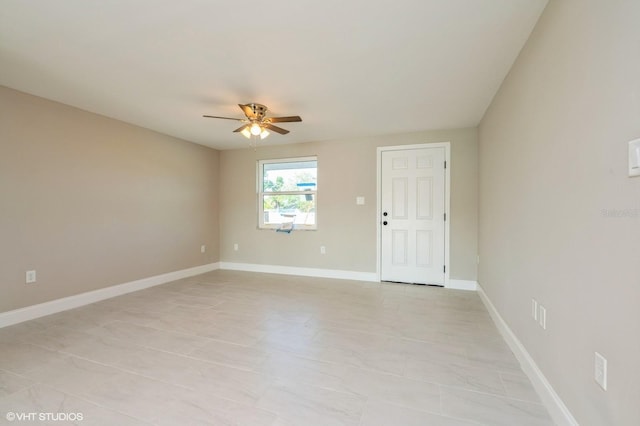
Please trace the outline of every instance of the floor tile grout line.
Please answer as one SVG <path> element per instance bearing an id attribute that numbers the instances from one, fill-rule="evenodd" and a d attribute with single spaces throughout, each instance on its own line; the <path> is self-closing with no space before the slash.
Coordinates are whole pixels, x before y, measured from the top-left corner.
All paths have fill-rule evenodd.
<path id="1" fill-rule="evenodd" d="M 544 405 L 540 402 L 536 402 L 513 397 L 509 396 L 493 394 L 477 390 L 463 388 L 454 386 L 446 385 L 439 385 L 445 388 L 452 389 L 454 390 L 473 393 L 479 394 L 485 396 L 501 399 L 519 402 L 530 404 L 542 407 L 544 408 Z"/>
<path id="2" fill-rule="evenodd" d="M 89 331 L 98 328 L 104 328 L 104 325 L 113 323 L 114 322 L 120 322 L 128 324 L 134 324 L 132 323 L 120 320 L 115 320 L 108 323 L 86 330 L 81 330 L 59 325 L 53 326 L 56 327 L 63 328 L 72 331 L 86 334 L 91 337 L 98 339 L 111 339 L 134 345 L 141 348 L 179 355 L 185 355 L 184 353 L 174 352 L 148 345 L 131 342 L 128 341 L 119 337 L 111 336 L 100 336 Z M 135 324 L 146 328 L 151 328 L 155 331 L 159 331 L 169 333 L 180 334 L 184 336 L 195 337 L 205 339 L 210 343 L 222 343 L 247 348 L 252 348 L 252 345 L 245 345 L 240 343 L 194 334 L 190 334 L 176 331 L 161 329 Z M 20 340 L 24 343 L 50 350 L 55 350 L 48 347 L 30 341 Z"/>
<path id="3" fill-rule="evenodd" d="M 184 358 L 195 361 L 203 362 L 215 366 L 221 366 L 244 372 L 258 373 L 255 371 L 228 364 L 197 358 L 183 354 L 176 353 L 170 352 L 149 348 L 139 346 L 138 348 L 145 350 L 151 350 L 162 353 Z M 72 352 L 56 351 L 62 354 L 79 358 L 107 366 L 114 366 L 120 368 L 117 364 L 108 364 L 95 360 L 81 356 Z M 162 380 L 154 379 L 160 381 Z"/>
<path id="4" fill-rule="evenodd" d="M 508 390 L 503 378 L 502 373 L 503 372 L 498 372 L 498 376 L 506 395 L 508 396 L 509 394 Z"/>
<path id="5" fill-rule="evenodd" d="M 72 355 L 71 357 L 80 359 L 117 370 L 120 372 L 144 378 L 145 379 L 171 386 L 183 389 L 183 390 L 196 392 L 202 390 L 197 387 L 193 387 L 182 385 L 153 377 L 131 370 L 122 367 L 117 365 L 108 364 L 95 360 L 75 355 Z M 29 378 L 29 380 L 56 390 L 56 391 L 74 396 L 86 400 L 96 405 L 103 406 L 89 399 L 86 395 L 69 392 L 58 388 L 45 382 L 32 379 Z M 241 406 L 251 405 L 244 402 L 235 400 L 224 396 L 216 395 L 217 398 L 232 402 Z M 116 380 L 115 378 L 109 379 L 106 381 Z M 261 395 L 261 397 L 264 393 L 264 390 Z M 117 411 L 111 408 L 109 408 L 112 410 Z"/>

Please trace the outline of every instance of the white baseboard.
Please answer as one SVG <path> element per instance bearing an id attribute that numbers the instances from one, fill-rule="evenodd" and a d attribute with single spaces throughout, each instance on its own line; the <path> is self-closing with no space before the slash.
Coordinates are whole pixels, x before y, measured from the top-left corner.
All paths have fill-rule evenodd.
<path id="1" fill-rule="evenodd" d="M 341 270 L 296 267 L 275 265 L 226 262 L 220 262 L 220 269 L 225 270 L 233 270 L 251 272 L 272 273 L 277 274 L 305 276 L 374 282 L 380 282 L 379 276 L 375 273 Z M 454 289 L 475 291 L 477 288 L 477 281 L 450 279 L 445 287 L 449 289 Z"/>
<path id="2" fill-rule="evenodd" d="M 444 288 L 462 290 L 476 291 L 478 287 L 477 281 L 465 280 L 453 279 L 449 279 L 448 284 Z"/>
<path id="3" fill-rule="evenodd" d="M 478 292 L 483 302 L 500 332 L 515 355 L 524 371 L 531 381 L 534 387 L 555 423 L 560 426 L 580 426 L 564 403 L 552 387 L 524 346 L 522 344 L 498 312 L 480 285 L 478 285 Z"/>
<path id="4" fill-rule="evenodd" d="M 163 274 L 108 287 L 42 303 L 10 311 L 0 313 L 0 328 L 52 314 L 79 307 L 114 297 L 156 286 L 180 279 L 220 269 L 316 277 L 373 282 L 379 282 L 378 274 L 372 273 L 355 271 L 297 267 L 227 262 L 218 262 Z M 450 280 L 446 288 L 470 290 L 475 290 L 477 285 L 476 281 Z"/>
<path id="5" fill-rule="evenodd" d="M 10 311 L 0 313 L 0 328 L 52 314 L 86 305 L 121 295 L 129 293 L 181 279 L 219 269 L 219 263 L 212 263 L 150 277 L 83 293 L 34 305 Z"/>
<path id="6" fill-rule="evenodd" d="M 254 272 L 304 276 L 328 278 L 363 281 L 380 282 L 376 273 L 371 273 L 354 271 L 311 268 L 296 267 L 273 265 L 241 263 L 226 262 L 220 262 L 220 269 Z"/>

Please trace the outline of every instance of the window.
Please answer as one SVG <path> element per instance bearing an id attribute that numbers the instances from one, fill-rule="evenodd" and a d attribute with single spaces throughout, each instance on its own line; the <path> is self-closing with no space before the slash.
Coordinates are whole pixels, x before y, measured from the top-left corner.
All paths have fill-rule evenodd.
<path id="1" fill-rule="evenodd" d="M 295 158 L 271 160 L 259 160 L 258 165 L 258 185 L 259 229 L 274 229 L 285 227 L 292 222 L 295 229 L 303 229 L 310 230 L 317 229 L 316 207 L 317 199 L 317 157 Z"/>

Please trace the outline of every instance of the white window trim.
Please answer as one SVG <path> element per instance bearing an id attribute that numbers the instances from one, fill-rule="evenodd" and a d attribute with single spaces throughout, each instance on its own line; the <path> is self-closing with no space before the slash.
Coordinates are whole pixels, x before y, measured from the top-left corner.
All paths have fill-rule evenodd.
<path id="1" fill-rule="evenodd" d="M 267 164 L 297 162 L 316 161 L 316 169 L 318 164 L 318 156 L 306 156 L 304 157 L 296 157 L 282 158 L 258 160 L 256 164 L 256 179 L 257 205 L 258 221 L 257 226 L 259 230 L 274 230 L 280 228 L 277 224 L 270 225 L 264 223 L 264 211 L 263 196 L 271 194 L 268 192 L 262 192 L 263 184 L 263 165 Z M 297 224 L 294 229 L 297 231 L 315 231 L 318 227 L 318 192 L 316 188 L 315 190 L 293 191 L 280 191 L 276 194 L 289 195 L 313 195 L 315 202 L 315 225 L 301 225 Z"/>

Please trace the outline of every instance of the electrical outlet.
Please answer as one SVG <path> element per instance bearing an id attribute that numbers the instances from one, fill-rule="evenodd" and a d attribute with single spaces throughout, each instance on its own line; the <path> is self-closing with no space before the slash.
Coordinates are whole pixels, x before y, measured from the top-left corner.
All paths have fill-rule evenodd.
<path id="1" fill-rule="evenodd" d="M 233 249 L 235 250 L 233 251 L 237 251 L 239 250 L 239 246 L 238 243 L 234 243 Z"/>
<path id="2" fill-rule="evenodd" d="M 546 308 L 541 305 L 539 305 L 539 323 L 542 328 L 546 330 Z"/>
<path id="3" fill-rule="evenodd" d="M 320 246 L 320 253 L 324 255 L 325 253 L 326 255 L 326 247 L 324 246 Z"/>
<path id="4" fill-rule="evenodd" d="M 602 355 L 595 351 L 595 368 L 594 377 L 596 382 L 601 386 L 603 390 L 607 391 L 607 360 Z"/>
<path id="5" fill-rule="evenodd" d="M 536 321 L 538 321 L 538 304 L 537 300 L 533 299 L 531 300 L 532 304 L 531 308 L 532 310 L 531 314 L 533 319 Z"/>
<path id="6" fill-rule="evenodd" d="M 201 245 L 201 253 L 205 253 L 206 249 L 206 246 L 205 245 Z"/>
<path id="7" fill-rule="evenodd" d="M 28 270 L 30 271 L 26 271 L 26 282 L 27 284 L 36 282 L 36 271 L 34 270 Z"/>

